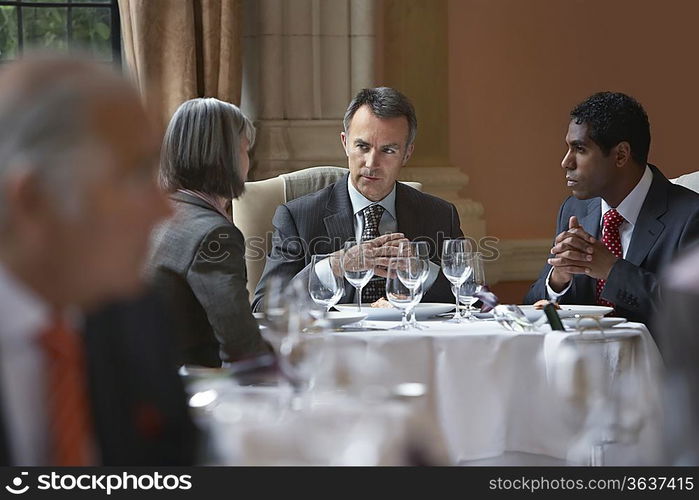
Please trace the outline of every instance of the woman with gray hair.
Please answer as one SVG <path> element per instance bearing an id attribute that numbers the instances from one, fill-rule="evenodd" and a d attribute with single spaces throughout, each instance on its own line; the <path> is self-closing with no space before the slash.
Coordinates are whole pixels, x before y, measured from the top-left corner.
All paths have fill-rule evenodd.
<path id="1" fill-rule="evenodd" d="M 216 367 L 224 362 L 235 361 L 268 351 L 251 311 L 246 285 L 245 248 L 243 235 L 235 226 L 230 215 L 230 200 L 242 194 L 249 167 L 248 151 L 255 139 L 255 129 L 251 122 L 235 105 L 212 98 L 185 101 L 175 112 L 166 131 L 161 152 L 159 180 L 174 204 L 175 215 L 154 232 L 148 274 L 155 286 L 170 303 L 178 326 L 183 364 Z"/>

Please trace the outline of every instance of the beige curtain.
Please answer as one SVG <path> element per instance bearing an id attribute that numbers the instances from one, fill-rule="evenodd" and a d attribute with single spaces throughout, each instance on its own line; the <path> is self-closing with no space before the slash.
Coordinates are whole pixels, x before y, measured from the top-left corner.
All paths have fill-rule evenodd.
<path id="1" fill-rule="evenodd" d="M 239 105 L 242 80 L 241 46 L 242 0 L 119 0 L 119 4 L 125 61 L 148 105 L 154 108 L 163 124 L 167 123 L 175 109 L 185 100 L 196 97 L 215 97 Z"/>

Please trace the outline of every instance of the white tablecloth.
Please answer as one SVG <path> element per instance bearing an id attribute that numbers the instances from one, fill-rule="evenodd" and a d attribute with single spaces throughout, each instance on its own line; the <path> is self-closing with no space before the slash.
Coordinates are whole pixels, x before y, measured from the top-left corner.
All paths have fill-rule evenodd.
<path id="1" fill-rule="evenodd" d="M 606 372 L 609 361 L 615 379 L 624 381 L 623 390 L 612 393 L 610 399 L 618 403 L 611 418 L 593 417 L 608 423 L 605 433 L 612 435 L 606 450 L 606 463 L 653 464 L 659 460 L 660 398 L 658 388 L 661 363 L 657 348 L 644 325 L 629 322 L 607 330 L 616 338 L 628 337 L 630 343 L 620 351 L 612 350 L 611 359 L 599 364 L 573 359 L 589 347 L 579 347 L 580 333 L 513 333 L 490 321 L 455 324 L 433 321 L 421 323 L 428 328 L 421 331 L 355 331 L 324 334 L 323 346 L 339 360 L 346 358 L 342 376 L 346 385 L 358 387 L 379 386 L 390 387 L 407 382 L 421 382 L 428 389 L 418 408 L 424 421 L 445 444 L 451 463 L 458 463 L 515 452 L 534 453 L 558 458 L 573 463 L 584 461 L 588 444 L 584 437 L 590 432 L 590 416 L 595 409 L 594 370 Z M 393 325 L 387 322 L 367 322 L 365 326 L 384 327 Z M 595 334 L 584 333 L 584 340 L 594 340 Z M 621 352 L 621 359 L 613 358 Z"/>

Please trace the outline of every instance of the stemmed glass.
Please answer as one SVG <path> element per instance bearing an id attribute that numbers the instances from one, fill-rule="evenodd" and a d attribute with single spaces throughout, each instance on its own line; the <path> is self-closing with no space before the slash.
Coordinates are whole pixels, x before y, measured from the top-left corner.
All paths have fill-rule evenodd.
<path id="1" fill-rule="evenodd" d="M 401 325 L 393 329 L 406 330 L 410 329 L 410 325 L 407 320 L 407 316 L 411 312 L 422 297 L 422 284 L 420 280 L 420 276 L 422 269 L 422 264 L 419 259 L 411 257 L 394 257 L 389 259 L 387 270 L 386 285 L 386 299 L 395 307 L 402 310 L 402 314 Z"/>
<path id="2" fill-rule="evenodd" d="M 415 241 L 411 242 L 403 242 L 399 243 L 398 252 L 398 256 L 416 257 L 422 265 L 420 276 L 420 282 L 423 295 L 426 291 L 424 285 L 429 274 L 430 269 L 429 264 L 430 260 L 429 247 L 427 242 L 421 241 Z M 413 308 L 410 321 L 411 327 L 417 329 L 424 329 L 417 324 L 415 308 Z"/>
<path id="3" fill-rule="evenodd" d="M 471 307 L 478 299 L 475 295 L 485 284 L 484 269 L 481 252 L 472 252 L 466 255 L 469 262 L 468 265 L 472 270 L 458 289 L 458 297 L 460 302 L 466 306 L 466 312 L 465 319 L 471 321 L 473 318 Z"/>
<path id="4" fill-rule="evenodd" d="M 314 302 L 320 308 L 312 308 L 311 313 L 319 323 L 318 326 L 323 329 L 328 327 L 327 315 L 330 308 L 334 306 L 344 294 L 344 281 L 342 267 L 342 254 L 334 253 L 332 254 L 317 254 L 312 256 L 308 282 L 308 289 L 310 296 Z"/>
<path id="5" fill-rule="evenodd" d="M 344 245 L 342 259 L 342 267 L 344 276 L 347 280 L 356 290 L 358 312 L 361 312 L 361 296 L 363 287 L 370 281 L 374 274 L 374 259 L 372 250 L 367 246 L 353 240 L 349 240 Z"/>
<path id="6" fill-rule="evenodd" d="M 308 360 L 303 332 L 310 320 L 307 306 L 308 298 L 301 281 L 293 281 L 286 286 L 279 276 L 272 276 L 269 281 L 264 303 L 265 327 L 259 333 L 269 342 L 276 353 L 281 374 L 289 383 L 297 393 L 308 387 L 310 375 L 307 368 Z"/>
<path id="7" fill-rule="evenodd" d="M 468 253 L 470 252 L 470 245 L 468 241 L 463 239 L 449 239 L 444 241 L 442 250 L 441 263 L 442 272 L 452 285 L 452 292 L 455 298 L 456 308 L 455 313 L 452 319 L 448 320 L 450 322 L 460 323 L 461 319 L 459 307 L 459 288 L 473 270 L 469 265 Z"/>

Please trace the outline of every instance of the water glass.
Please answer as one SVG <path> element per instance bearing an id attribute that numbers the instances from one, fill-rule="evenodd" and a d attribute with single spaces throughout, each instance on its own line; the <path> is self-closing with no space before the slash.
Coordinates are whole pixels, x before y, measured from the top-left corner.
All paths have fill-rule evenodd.
<path id="1" fill-rule="evenodd" d="M 402 314 L 401 325 L 393 329 L 406 330 L 410 329 L 410 325 L 407 320 L 407 316 L 411 312 L 422 297 L 422 284 L 419 279 L 422 265 L 418 259 L 407 257 L 395 257 L 390 259 L 387 269 L 386 286 L 386 295 L 387 299 L 392 306 L 402 310 Z"/>
<path id="2" fill-rule="evenodd" d="M 469 261 L 468 265 L 471 267 L 472 271 L 460 286 L 458 290 L 458 297 L 460 302 L 466 306 L 466 311 L 465 320 L 472 320 L 473 318 L 471 307 L 478 299 L 475 294 L 480 291 L 485 284 L 485 279 L 482 255 L 480 252 L 471 252 L 467 257 Z"/>
<path id="3" fill-rule="evenodd" d="M 356 290 L 358 312 L 361 312 L 361 296 L 363 287 L 370 281 L 374 274 L 374 260 L 373 251 L 369 246 L 358 243 L 354 240 L 347 241 L 343 247 L 342 262 L 342 268 L 345 278 Z"/>
<path id="4" fill-rule="evenodd" d="M 459 308 L 459 288 L 472 271 L 468 257 L 470 253 L 470 245 L 468 241 L 463 239 L 450 239 L 444 241 L 442 250 L 441 263 L 442 272 L 452 285 L 452 293 L 454 294 L 456 306 L 454 317 L 448 321 L 459 323 L 461 319 Z"/>
<path id="5" fill-rule="evenodd" d="M 311 313 L 320 322 L 322 327 L 327 327 L 327 312 L 340 300 L 344 293 L 344 278 L 342 270 L 342 252 L 338 253 L 326 254 L 317 254 L 312 256 L 308 282 L 308 291 L 310 296 L 317 307 L 312 309 Z"/>

